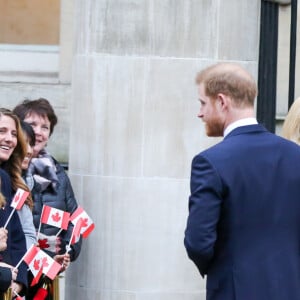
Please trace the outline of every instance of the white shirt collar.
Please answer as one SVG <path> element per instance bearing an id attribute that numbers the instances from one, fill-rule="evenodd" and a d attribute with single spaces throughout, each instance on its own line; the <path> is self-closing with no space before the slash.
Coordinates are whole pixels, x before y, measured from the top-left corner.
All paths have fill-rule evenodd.
<path id="1" fill-rule="evenodd" d="M 224 137 L 226 136 L 232 131 L 238 127 L 249 125 L 259 124 L 255 118 L 245 118 L 236 121 L 228 125 L 225 130 L 223 135 Z"/>

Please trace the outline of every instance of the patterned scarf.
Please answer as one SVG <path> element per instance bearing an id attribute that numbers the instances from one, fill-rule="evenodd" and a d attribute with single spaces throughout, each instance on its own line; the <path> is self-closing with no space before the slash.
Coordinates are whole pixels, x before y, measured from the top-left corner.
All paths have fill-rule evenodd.
<path id="1" fill-rule="evenodd" d="M 44 149 L 42 150 L 41 150 L 37 158 L 32 158 L 31 162 L 28 169 L 28 174 L 33 176 L 34 180 L 40 184 L 42 191 L 44 191 L 50 184 L 55 192 L 58 181 L 58 178 L 56 172 L 56 168 L 55 163 L 51 155 Z"/>

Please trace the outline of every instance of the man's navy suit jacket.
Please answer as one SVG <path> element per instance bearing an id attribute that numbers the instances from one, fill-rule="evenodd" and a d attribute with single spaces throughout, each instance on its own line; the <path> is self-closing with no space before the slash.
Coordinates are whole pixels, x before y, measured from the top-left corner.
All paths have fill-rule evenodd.
<path id="1" fill-rule="evenodd" d="M 294 143 L 288 141 L 269 132 L 261 125 L 250 125 L 236 128 L 221 142 L 196 156 L 192 162 L 191 185 L 191 193 L 189 201 L 189 215 L 185 235 L 185 245 L 188 254 L 198 268 L 202 276 L 207 275 L 207 300 L 300 300 L 300 147 Z"/>

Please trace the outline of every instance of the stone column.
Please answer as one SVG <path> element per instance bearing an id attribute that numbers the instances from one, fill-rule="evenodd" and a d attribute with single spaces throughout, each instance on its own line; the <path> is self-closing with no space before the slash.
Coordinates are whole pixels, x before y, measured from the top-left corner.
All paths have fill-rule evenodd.
<path id="1" fill-rule="evenodd" d="M 257 68 L 260 1 L 220 0 L 182 1 L 156 0 L 77 0 L 75 7 L 75 51 L 73 59 L 72 104 L 70 155 L 70 174 L 79 202 L 95 221 L 96 229 L 84 243 L 81 255 L 68 271 L 66 282 L 66 299 L 141 300 L 194 300 L 205 299 L 205 284 L 195 267 L 187 257 L 183 244 L 184 231 L 188 209 L 190 164 L 194 155 L 217 141 L 206 138 L 203 124 L 196 118 L 199 107 L 194 79 L 196 72 L 207 65 L 222 60 L 233 60 L 242 63 L 256 76 Z"/>

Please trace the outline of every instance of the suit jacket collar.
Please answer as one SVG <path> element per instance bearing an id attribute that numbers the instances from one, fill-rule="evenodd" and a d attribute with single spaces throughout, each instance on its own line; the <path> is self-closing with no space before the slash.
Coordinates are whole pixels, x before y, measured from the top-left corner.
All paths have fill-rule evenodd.
<path id="1" fill-rule="evenodd" d="M 267 129 L 263 126 L 259 124 L 253 124 L 255 125 L 251 125 L 241 126 L 236 128 L 229 133 L 224 139 L 230 138 L 230 137 L 242 134 L 254 133 L 255 131 L 256 133 L 263 132 L 267 132 Z"/>

